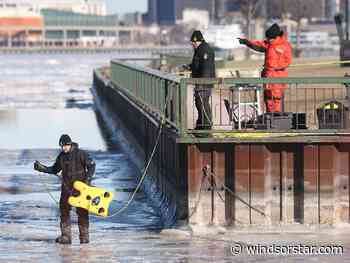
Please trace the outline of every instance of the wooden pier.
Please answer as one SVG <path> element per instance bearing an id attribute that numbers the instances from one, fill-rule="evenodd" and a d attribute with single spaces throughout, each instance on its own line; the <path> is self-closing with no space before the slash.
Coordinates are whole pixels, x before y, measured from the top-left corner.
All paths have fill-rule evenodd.
<path id="1" fill-rule="evenodd" d="M 135 143 L 142 149 L 145 161 L 150 154 L 162 119 L 166 121 L 153 163 L 154 168 L 151 176 L 155 177 L 160 189 L 176 208 L 176 216 L 178 220 L 184 220 L 192 225 L 219 225 L 223 226 L 299 224 L 330 224 L 347 223 L 350 218 L 349 201 L 350 185 L 350 129 L 345 124 L 338 129 L 321 129 L 314 111 L 324 103 L 331 100 L 343 101 L 343 121 L 347 123 L 349 116 L 346 104 L 348 98 L 346 84 L 350 83 L 348 78 L 323 77 L 319 78 L 251 79 L 216 79 L 200 80 L 179 78 L 152 70 L 112 60 L 110 70 L 97 69 L 94 73 L 94 82 L 97 95 L 108 100 L 112 110 L 116 112 L 135 139 Z M 302 92 L 305 101 L 299 104 L 298 112 L 306 112 L 308 129 L 272 130 L 257 131 L 249 127 L 237 128 L 228 117 L 222 105 L 223 98 L 227 98 L 227 91 L 240 91 L 239 86 L 247 84 L 254 84 L 258 86 L 271 82 L 289 84 L 291 97 L 285 100 L 295 104 L 295 92 Z M 214 84 L 212 100 L 213 120 L 213 130 L 203 132 L 202 136 L 198 137 L 198 131 L 192 129 L 195 118 L 191 87 L 199 83 Z M 320 98 L 308 99 L 309 94 L 323 94 Z M 334 92 L 322 92 L 333 88 Z"/>

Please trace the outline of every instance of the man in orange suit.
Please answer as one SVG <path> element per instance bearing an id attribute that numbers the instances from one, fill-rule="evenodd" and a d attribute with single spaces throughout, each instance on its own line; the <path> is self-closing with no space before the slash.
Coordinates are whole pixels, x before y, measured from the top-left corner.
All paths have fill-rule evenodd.
<path id="1" fill-rule="evenodd" d="M 265 59 L 264 68 L 261 74 L 261 77 L 268 78 L 277 78 L 288 77 L 287 67 L 292 63 L 292 48 L 284 33 L 277 24 L 273 24 L 266 32 L 266 40 L 251 40 L 239 38 L 240 43 L 256 51 L 265 53 Z M 282 112 L 282 101 L 284 92 L 287 87 L 287 84 L 269 84 L 265 86 L 264 95 L 264 99 L 266 106 L 266 112 Z"/>

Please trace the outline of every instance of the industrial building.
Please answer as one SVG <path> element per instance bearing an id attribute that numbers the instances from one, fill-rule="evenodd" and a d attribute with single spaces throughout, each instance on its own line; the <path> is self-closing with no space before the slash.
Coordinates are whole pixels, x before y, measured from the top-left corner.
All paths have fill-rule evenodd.
<path id="1" fill-rule="evenodd" d="M 183 11 L 186 9 L 192 9 L 205 10 L 209 12 L 210 17 L 212 20 L 217 18 L 224 14 L 224 4 L 225 0 L 200 0 L 202 1 L 194 0 L 148 0 L 148 9 L 147 22 L 150 24 L 155 23 L 161 25 L 174 25 L 177 21 L 181 21 L 183 18 Z"/>
<path id="2" fill-rule="evenodd" d="M 37 0 L 33 1 L 27 0 L 0 0 L 0 16 L 7 15 L 5 14 L 16 12 L 16 13 L 31 12 L 36 14 L 40 14 L 41 10 L 46 9 L 52 9 L 79 13 L 95 15 L 107 15 L 107 10 L 105 0 L 54 0 L 56 1 L 48 0 Z"/>
<path id="3" fill-rule="evenodd" d="M 138 34 L 144 29 L 140 27 L 134 27 L 120 26 L 119 20 L 117 15 L 109 15 L 105 16 L 77 13 L 70 11 L 47 9 L 41 9 L 40 14 L 27 11 L 22 11 L 17 15 L 8 13 L 9 15 L 0 17 L 0 46 L 5 48 L 22 47 L 109 47 L 116 46 L 133 42 L 137 34 Z"/>
<path id="4" fill-rule="evenodd" d="M 182 20 L 184 10 L 189 9 L 196 9 L 208 11 L 212 22 L 218 22 L 229 13 L 234 12 L 240 12 L 242 8 L 242 1 L 238 0 L 164 0 L 148 0 L 148 6 L 149 8 L 146 21 L 151 24 L 154 23 L 161 25 L 172 25 Z M 343 11 L 345 7 L 345 0 L 287 0 L 283 1 L 279 0 L 260 0 L 256 9 L 256 15 L 263 16 L 269 18 L 281 18 L 283 13 L 289 13 L 292 18 L 319 18 L 332 20 L 335 14 Z"/>

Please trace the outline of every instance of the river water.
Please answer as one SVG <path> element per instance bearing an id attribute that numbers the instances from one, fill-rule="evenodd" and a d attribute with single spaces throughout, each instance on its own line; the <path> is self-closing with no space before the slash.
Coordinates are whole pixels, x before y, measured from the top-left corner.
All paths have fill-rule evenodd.
<path id="1" fill-rule="evenodd" d="M 236 244 L 246 245 L 259 243 L 266 244 L 340 244 L 345 247 L 345 256 L 332 257 L 336 262 L 350 260 L 346 248 L 350 248 L 348 235 L 340 234 L 344 231 L 323 229 L 306 232 L 297 228 L 292 234 L 283 232 L 262 230 L 237 232 L 214 228 L 199 230 L 199 235 L 190 235 L 187 230 L 161 231 L 165 224 L 156 208 L 160 205 L 141 191 L 126 212 L 116 217 L 106 220 L 91 217 L 91 244 L 80 246 L 77 237 L 76 217 L 73 211 L 73 246 L 64 246 L 55 244 L 54 240 L 59 233 L 59 212 L 56 202 L 59 197 L 59 179 L 53 176 L 41 175 L 32 170 L 34 160 L 39 160 L 48 165 L 53 162 L 58 153 L 58 138 L 63 133 L 68 133 L 82 148 L 87 150 L 96 161 L 97 167 L 94 184 L 116 192 L 116 199 L 111 207 L 116 210 L 124 204 L 135 187 L 140 173 L 126 149 L 105 123 L 93 99 L 91 89 L 93 68 L 106 65 L 110 59 L 121 55 L 115 54 L 62 55 L 33 55 L 1 55 L 0 64 L 0 247 L 0 262 L 171 262 L 329 262 L 330 256 L 250 256 L 244 255 L 234 256 L 231 252 L 231 247 Z"/>

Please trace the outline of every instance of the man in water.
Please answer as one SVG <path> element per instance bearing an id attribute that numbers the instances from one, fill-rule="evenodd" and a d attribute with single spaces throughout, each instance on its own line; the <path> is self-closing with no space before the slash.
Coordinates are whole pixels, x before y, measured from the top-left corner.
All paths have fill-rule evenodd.
<path id="1" fill-rule="evenodd" d="M 60 198 L 60 220 L 61 236 L 56 239 L 56 242 L 62 244 L 71 244 L 71 226 L 70 213 L 71 207 L 68 202 L 68 198 L 74 193 L 73 184 L 76 181 L 81 181 L 90 184 L 95 171 L 95 162 L 89 157 L 88 153 L 80 149 L 79 148 L 77 143 L 72 142 L 71 138 L 67 135 L 62 135 L 59 140 L 59 144 L 62 150 L 58 156 L 53 166 L 49 167 L 43 165 L 37 161 L 34 164 L 34 169 L 40 172 L 51 174 L 57 174 L 62 171 L 61 197 Z M 80 244 L 84 244 L 89 243 L 89 216 L 87 210 L 80 208 L 76 208 L 76 210 L 78 217 Z"/>
<path id="2" fill-rule="evenodd" d="M 256 51 L 265 53 L 265 61 L 264 68 L 261 74 L 261 77 L 266 78 L 277 78 L 288 77 L 287 67 L 292 63 L 292 48 L 284 33 L 277 24 L 273 24 L 266 32 L 266 40 L 251 40 L 239 38 L 240 43 Z M 264 99 L 266 106 L 266 112 L 282 112 L 282 102 L 284 91 L 288 86 L 285 84 L 269 84 L 265 86 L 264 95 Z"/>

